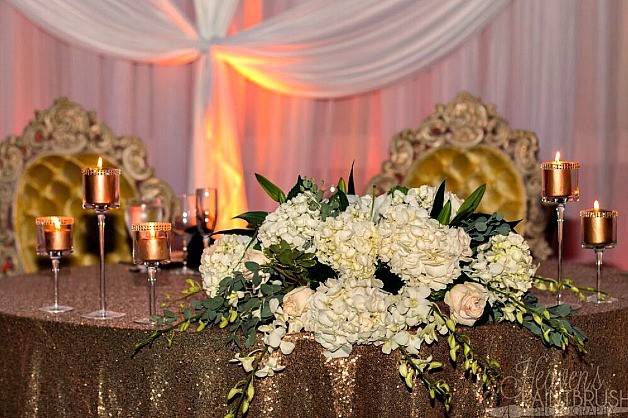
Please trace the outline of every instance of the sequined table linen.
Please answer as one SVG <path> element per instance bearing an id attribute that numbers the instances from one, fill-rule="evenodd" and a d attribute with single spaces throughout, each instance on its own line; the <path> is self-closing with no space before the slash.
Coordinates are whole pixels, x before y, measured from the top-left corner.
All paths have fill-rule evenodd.
<path id="1" fill-rule="evenodd" d="M 146 275 L 129 273 L 126 265 L 110 265 L 108 269 L 108 294 L 110 309 L 129 314 L 120 320 L 96 322 L 81 318 L 80 314 L 96 309 L 98 302 L 98 270 L 91 267 L 61 270 L 61 302 L 76 307 L 75 311 L 56 317 L 36 310 L 49 301 L 52 293 L 52 281 L 46 272 L 0 279 L 0 417 L 221 417 L 225 412 L 225 393 L 243 375 L 240 368 L 227 362 L 234 355 L 225 345 L 225 334 L 218 332 L 190 333 L 177 337 L 169 349 L 162 341 L 131 359 L 132 346 L 149 332 L 132 321 L 147 314 Z M 451 417 L 523 416 L 521 408 L 540 408 L 565 415 L 585 415 L 576 407 L 617 408 L 615 416 L 628 416 L 628 274 L 609 269 L 604 282 L 620 302 L 611 306 L 596 307 L 586 303 L 573 321 L 590 336 L 587 355 L 579 356 L 572 350 L 567 354 L 545 348 L 538 339 L 510 324 L 490 325 L 467 330 L 478 352 L 493 356 L 501 363 L 504 377 L 496 398 L 483 397 L 477 386 L 449 366 L 436 376 L 450 382 L 455 393 Z M 351 358 L 326 361 L 319 345 L 306 336 L 300 336 L 293 354 L 282 359 L 287 369 L 272 378 L 258 381 L 255 399 L 249 417 L 441 417 L 444 412 L 441 405 L 432 406 L 422 386 L 409 393 L 398 376 L 396 355 L 384 356 L 377 347 L 356 347 Z M 158 277 L 158 294 L 175 293 L 183 287 L 183 278 L 163 272 Z M 594 284 L 594 269 L 590 266 L 567 265 L 566 273 L 582 284 Z M 447 360 L 448 350 L 445 342 L 434 350 L 435 359 Z M 540 271 L 553 274 L 553 264 L 545 264 Z M 598 409 L 597 416 L 609 410 Z"/>

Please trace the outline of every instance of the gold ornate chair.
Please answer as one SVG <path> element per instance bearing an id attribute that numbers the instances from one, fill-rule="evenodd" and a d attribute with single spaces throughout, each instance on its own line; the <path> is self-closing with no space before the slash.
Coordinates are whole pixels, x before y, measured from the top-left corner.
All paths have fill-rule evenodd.
<path id="1" fill-rule="evenodd" d="M 462 197 L 466 197 L 479 185 L 486 182 L 487 188 L 480 210 L 486 212 L 498 212 L 508 220 L 523 219 L 518 229 L 526 238 L 536 259 L 544 260 L 551 252 L 545 239 L 546 217 L 539 200 L 540 188 L 540 175 L 537 157 L 538 151 L 538 139 L 534 133 L 521 130 L 512 130 L 507 122 L 497 114 L 494 106 L 485 104 L 469 93 L 463 92 L 448 104 L 438 104 L 434 113 L 424 120 L 418 129 L 404 130 L 393 137 L 390 149 L 390 158 L 383 163 L 381 173 L 372 179 L 370 184 L 381 192 L 395 185 L 417 186 L 423 184 L 438 185 L 443 179 L 447 179 L 447 188 Z"/>
<path id="2" fill-rule="evenodd" d="M 176 200 L 169 185 L 154 177 L 152 168 L 148 164 L 144 145 L 138 138 L 130 136 L 117 136 L 92 113 L 65 98 L 58 98 L 50 109 L 35 112 L 35 119 L 28 124 L 21 136 L 10 136 L 0 144 L 0 275 L 36 271 L 40 261 L 35 253 L 35 216 L 66 215 L 75 217 L 74 255 L 67 260 L 72 265 L 98 264 L 98 248 L 95 216 L 90 212 L 82 209 L 82 181 L 81 168 L 95 165 L 99 156 L 103 157 L 106 167 L 122 168 L 121 185 L 121 203 L 132 197 L 149 199 L 162 198 L 168 219 Z M 107 218 L 107 262 L 129 261 L 131 253 L 124 218 L 124 206 L 119 209 L 111 211 Z"/>

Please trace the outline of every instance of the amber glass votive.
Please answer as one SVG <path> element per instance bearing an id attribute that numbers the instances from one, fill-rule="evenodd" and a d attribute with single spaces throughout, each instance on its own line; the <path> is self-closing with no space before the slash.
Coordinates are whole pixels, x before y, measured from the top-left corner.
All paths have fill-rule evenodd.
<path id="1" fill-rule="evenodd" d="M 542 177 L 542 198 L 549 201 L 558 199 L 573 200 L 578 200 L 579 196 L 578 174 L 580 166 L 580 162 L 566 161 L 554 161 L 541 163 Z"/>
<path id="2" fill-rule="evenodd" d="M 614 248 L 617 242 L 617 222 L 618 212 L 613 210 L 596 209 L 591 209 L 580 211 L 581 223 L 582 246 L 589 248 Z"/>
<path id="3" fill-rule="evenodd" d="M 64 253 L 73 251 L 73 230 L 74 218 L 65 216 L 50 216 L 46 217 L 36 217 L 36 239 L 37 243 L 36 250 L 37 254 L 42 255 L 48 255 L 52 252 L 57 252 Z"/>
<path id="4" fill-rule="evenodd" d="M 171 238 L 171 223 L 151 222 L 146 223 L 136 224 L 132 225 L 133 239 L 133 258 L 135 264 L 154 263 L 166 263 L 170 261 Z"/>
<path id="5" fill-rule="evenodd" d="M 83 178 L 83 208 L 90 208 L 105 207 L 108 208 L 118 208 L 120 197 L 120 178 L 121 170 L 114 168 L 86 168 L 82 170 Z"/>

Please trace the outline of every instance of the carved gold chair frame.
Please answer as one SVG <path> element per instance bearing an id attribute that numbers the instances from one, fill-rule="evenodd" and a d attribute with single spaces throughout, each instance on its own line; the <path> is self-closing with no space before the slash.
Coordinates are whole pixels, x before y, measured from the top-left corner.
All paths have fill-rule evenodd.
<path id="1" fill-rule="evenodd" d="M 525 215 L 523 233 L 529 244 L 534 257 L 538 260 L 543 260 L 550 255 L 551 251 L 545 239 L 546 213 L 540 202 L 540 173 L 538 159 L 539 142 L 534 132 L 511 129 L 507 121 L 497 114 L 494 106 L 485 104 L 479 99 L 466 92 L 461 92 L 449 104 L 437 104 L 435 112 L 425 119 L 417 129 L 407 129 L 394 136 L 390 148 L 390 158 L 382 163 L 382 172 L 371 180 L 370 187 L 374 186 L 377 192 L 382 192 L 402 183 L 410 177 L 415 161 L 440 148 L 447 147 L 471 151 L 480 147 L 487 147 L 501 151 L 510 159 L 521 178 L 519 182 L 525 193 Z"/>
<path id="2" fill-rule="evenodd" d="M 164 206 L 166 218 L 169 219 L 176 201 L 171 186 L 153 176 L 153 169 L 148 165 L 146 150 L 140 139 L 132 136 L 117 136 L 91 112 L 65 98 L 58 98 L 51 108 L 35 112 L 35 118 L 25 128 L 21 136 L 10 136 L 0 143 L 0 275 L 21 273 L 24 269 L 18 251 L 19 239 L 15 222 L 17 218 L 18 185 L 21 177 L 32 164 L 43 158 L 56 155 L 63 156 L 98 155 L 122 170 L 123 176 L 136 197 L 144 199 L 161 198 Z"/>

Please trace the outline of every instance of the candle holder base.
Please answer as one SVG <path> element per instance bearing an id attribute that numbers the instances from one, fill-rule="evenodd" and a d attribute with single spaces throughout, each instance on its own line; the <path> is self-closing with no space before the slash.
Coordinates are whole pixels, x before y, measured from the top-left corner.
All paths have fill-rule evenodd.
<path id="1" fill-rule="evenodd" d="M 609 296 L 594 294 L 587 296 L 587 302 L 597 304 L 608 304 L 615 303 L 619 300 L 617 298 Z"/>
<path id="2" fill-rule="evenodd" d="M 106 310 L 98 310 L 87 314 L 81 315 L 84 318 L 96 320 L 103 320 L 116 319 L 124 316 L 127 314 Z"/>
<path id="3" fill-rule="evenodd" d="M 68 312 L 74 310 L 74 308 L 70 306 L 60 305 L 49 305 L 51 306 L 46 306 L 39 308 L 39 310 L 47 313 L 54 314 Z"/>
<path id="4" fill-rule="evenodd" d="M 154 321 L 150 318 L 148 317 L 144 317 L 146 318 L 137 319 L 133 322 L 140 324 L 152 327 L 156 327 L 157 325 L 156 321 Z"/>

